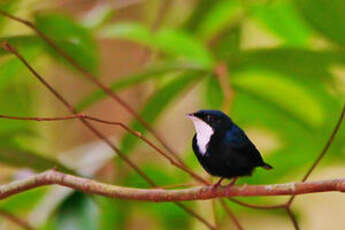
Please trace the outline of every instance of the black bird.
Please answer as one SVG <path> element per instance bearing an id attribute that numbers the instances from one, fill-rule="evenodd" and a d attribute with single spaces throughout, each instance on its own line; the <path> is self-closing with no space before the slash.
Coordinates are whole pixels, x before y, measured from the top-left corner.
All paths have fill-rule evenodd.
<path id="1" fill-rule="evenodd" d="M 232 186 L 240 176 L 250 176 L 256 167 L 262 167 L 266 169 L 272 169 L 272 166 L 264 162 L 260 153 L 241 128 L 236 125 L 231 119 L 221 111 L 213 110 L 200 110 L 200 111 L 186 115 L 192 120 L 195 127 L 196 133 L 193 138 L 193 149 L 198 160 L 206 171 L 213 176 L 221 177 L 219 181 L 213 186 L 217 187 L 224 178 L 233 178 L 233 181 L 228 186 Z"/>

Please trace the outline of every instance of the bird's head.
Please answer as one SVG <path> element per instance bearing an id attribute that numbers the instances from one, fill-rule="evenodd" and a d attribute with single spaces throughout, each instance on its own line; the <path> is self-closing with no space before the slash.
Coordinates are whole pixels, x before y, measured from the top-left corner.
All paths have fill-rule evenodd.
<path id="1" fill-rule="evenodd" d="M 187 117 L 191 119 L 194 125 L 197 132 L 203 132 L 208 130 L 214 132 L 215 130 L 222 129 L 230 128 L 233 124 L 232 121 L 227 115 L 220 111 L 216 110 L 200 110 L 200 111 L 193 113 L 187 114 Z"/>

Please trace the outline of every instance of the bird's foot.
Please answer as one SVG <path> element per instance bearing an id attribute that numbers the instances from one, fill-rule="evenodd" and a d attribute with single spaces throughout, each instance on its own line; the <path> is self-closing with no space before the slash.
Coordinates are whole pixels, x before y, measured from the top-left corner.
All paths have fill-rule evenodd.
<path id="1" fill-rule="evenodd" d="M 238 177 L 234 177 L 236 178 L 233 178 L 231 182 L 226 186 L 227 193 L 229 193 L 230 190 L 235 184 L 238 179 Z"/>
<path id="2" fill-rule="evenodd" d="M 222 181 L 223 181 L 224 178 L 220 178 L 217 182 L 217 183 L 212 186 L 212 189 L 215 189 L 220 186 Z"/>

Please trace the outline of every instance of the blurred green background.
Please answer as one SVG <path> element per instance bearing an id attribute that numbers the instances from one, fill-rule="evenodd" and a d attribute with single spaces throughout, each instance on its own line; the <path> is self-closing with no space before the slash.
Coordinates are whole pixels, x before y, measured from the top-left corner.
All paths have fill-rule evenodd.
<path id="1" fill-rule="evenodd" d="M 184 114 L 204 108 L 224 110 L 244 129 L 257 145 L 267 162 L 275 167 L 272 171 L 257 170 L 252 178 L 242 178 L 238 184 L 281 183 L 301 179 L 321 151 L 337 120 L 345 100 L 345 1 L 307 0 L 192 0 L 105 0 L 101 1 L 79 0 L 70 1 L 64 0 L 41 1 L 37 0 L 0 0 L 0 9 L 33 22 L 35 26 L 50 37 L 82 66 L 108 85 L 136 110 L 153 126 L 194 171 L 206 177 L 191 150 L 191 140 L 194 130 Z M 111 150 L 77 121 L 40 122 L 0 120 L 0 183 L 6 183 L 58 165 L 60 169 L 106 182 L 135 187 L 148 187 L 147 183 L 116 157 Z M 173 204 L 163 204 L 115 200 L 83 194 L 59 187 L 53 186 L 30 191 L 0 202 L 0 207 L 30 222 L 35 228 L 44 230 L 139 229 L 205 229 L 205 227 Z M 153 139 L 140 124 L 119 105 L 111 100 L 85 78 L 27 27 L 0 16 L 0 40 L 9 42 L 18 49 L 33 66 L 80 111 L 104 119 L 123 122 Z M 15 57 L 0 50 L 0 115 L 53 117 L 67 115 L 68 111 L 35 79 Z M 99 129 L 121 147 L 123 151 L 160 185 L 169 185 L 194 182 L 192 178 L 172 165 L 139 140 L 117 128 L 98 124 Z M 302 229 L 343 229 L 345 221 L 339 213 L 345 213 L 345 197 L 337 192 L 297 197 L 293 207 Z M 285 213 L 275 210 L 255 210 L 244 208 L 229 202 L 245 229 L 294 229 Z M 337 178 L 345 175 L 345 125 L 343 124 L 328 153 L 310 179 Z M 210 201 L 185 203 L 212 223 L 216 217 L 222 229 L 236 229 L 218 204 L 214 210 Z M 242 200 L 262 204 L 279 204 L 284 198 L 243 198 Z M 216 73 L 224 65 L 228 68 L 222 83 L 229 84 L 230 94 L 225 94 Z M 0 218 L 0 229 L 21 229 L 4 218 Z"/>

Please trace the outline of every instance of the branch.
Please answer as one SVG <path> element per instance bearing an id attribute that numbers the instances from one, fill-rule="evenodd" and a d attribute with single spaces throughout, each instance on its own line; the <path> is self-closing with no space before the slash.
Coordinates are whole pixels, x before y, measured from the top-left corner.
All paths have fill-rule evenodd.
<path id="1" fill-rule="evenodd" d="M 224 186 L 219 187 L 215 189 L 213 186 L 199 186 L 187 189 L 171 190 L 167 190 L 158 188 L 150 189 L 131 188 L 102 183 L 96 181 L 59 172 L 52 169 L 29 178 L 17 181 L 4 185 L 0 186 L 0 200 L 4 199 L 19 193 L 42 186 L 56 184 L 82 191 L 88 193 L 100 195 L 113 198 L 132 200 L 138 200 L 158 202 L 164 202 L 168 201 L 173 202 L 180 201 L 203 200 L 226 197 L 270 196 L 291 195 L 297 195 L 310 193 L 327 192 L 334 191 L 345 192 L 345 178 L 307 182 L 296 182 L 283 184 L 263 185 L 252 185 L 234 186 L 229 189 Z"/>

